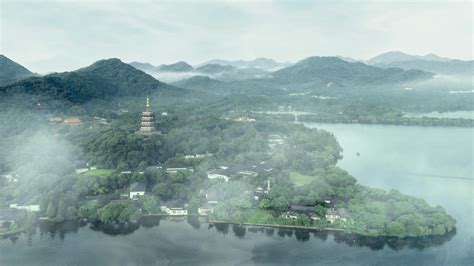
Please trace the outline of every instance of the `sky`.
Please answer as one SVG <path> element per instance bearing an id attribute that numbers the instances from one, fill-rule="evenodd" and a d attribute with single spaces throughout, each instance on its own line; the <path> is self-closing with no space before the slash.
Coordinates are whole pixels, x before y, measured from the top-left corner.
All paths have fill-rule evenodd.
<path id="1" fill-rule="evenodd" d="M 82 1 L 62 0 L 0 0 L 0 53 L 21 64 L 34 72 L 41 73 L 68 71 L 89 65 L 95 61 L 106 58 L 120 58 L 123 62 L 140 61 L 156 65 L 167 64 L 183 60 L 193 64 L 199 64 L 211 59 L 250 59 L 266 57 L 281 61 L 295 62 L 310 56 L 346 56 L 358 59 L 368 59 L 378 54 L 389 51 L 400 51 L 411 54 L 423 55 L 431 53 L 450 58 L 473 59 L 473 1 L 392 1 L 388 0 L 372 1 L 297 1 L 153 1 L 137 0 L 131 1 L 95 0 Z"/>

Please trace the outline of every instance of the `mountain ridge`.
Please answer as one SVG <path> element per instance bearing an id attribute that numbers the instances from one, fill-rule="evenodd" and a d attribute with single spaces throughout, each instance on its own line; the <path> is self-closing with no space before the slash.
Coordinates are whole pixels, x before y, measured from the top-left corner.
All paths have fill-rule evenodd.
<path id="1" fill-rule="evenodd" d="M 0 53 L 0 86 L 6 85 L 24 79 L 35 76 L 35 74 L 30 71 L 25 67 L 10 59 L 4 55 Z"/>
<path id="2" fill-rule="evenodd" d="M 417 79 L 424 79 L 432 77 L 433 73 L 426 72 L 418 70 L 405 70 L 398 68 L 391 68 L 385 69 L 374 66 L 367 65 L 361 62 L 349 62 L 336 57 L 310 57 L 300 61 L 293 65 L 283 69 L 273 72 L 273 78 L 278 81 L 285 83 L 307 83 L 316 82 L 321 84 L 334 83 L 338 83 L 342 85 L 371 85 L 385 83 L 394 83 L 414 80 Z"/>
<path id="3" fill-rule="evenodd" d="M 151 76 L 127 64 L 116 58 L 98 60 L 89 66 L 70 72 L 55 73 L 40 77 L 34 77 L 1 87 L 0 92 L 7 95 L 18 93 L 32 94 L 56 100 L 66 100 L 72 103 L 83 103 L 93 99 L 106 99 L 118 96 L 137 96 L 155 92 L 182 93 L 186 90 L 160 82 Z"/>

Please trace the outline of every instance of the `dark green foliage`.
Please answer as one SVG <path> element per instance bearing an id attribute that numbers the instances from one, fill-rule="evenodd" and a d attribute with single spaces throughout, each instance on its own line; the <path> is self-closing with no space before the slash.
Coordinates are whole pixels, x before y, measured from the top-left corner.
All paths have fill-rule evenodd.
<path id="1" fill-rule="evenodd" d="M 0 87 L 0 95 L 9 96 L 20 93 L 32 95 L 36 95 L 49 100 L 60 100 L 72 103 L 84 103 L 91 100 L 98 99 L 105 99 L 117 96 L 133 96 L 151 94 L 149 93 L 181 94 L 185 92 L 182 89 L 176 88 L 160 82 L 141 71 L 136 69 L 129 65 L 122 62 L 118 59 L 110 59 L 106 60 L 101 60 L 88 67 L 72 72 L 57 73 L 39 77 L 32 78 L 9 85 L 4 87 Z"/>
<path id="2" fill-rule="evenodd" d="M 8 84 L 11 83 L 34 76 L 34 74 L 24 67 L 6 57 L 7 56 L 1 55 L 0 56 L 0 86 L 3 86 Z"/>
<path id="3" fill-rule="evenodd" d="M 130 202 L 124 203 L 117 203 L 111 202 L 102 208 L 98 210 L 99 220 L 106 223 L 117 222 L 124 223 L 122 222 L 127 222 L 132 220 L 136 220 L 138 218 L 137 214 L 137 210 Z"/>

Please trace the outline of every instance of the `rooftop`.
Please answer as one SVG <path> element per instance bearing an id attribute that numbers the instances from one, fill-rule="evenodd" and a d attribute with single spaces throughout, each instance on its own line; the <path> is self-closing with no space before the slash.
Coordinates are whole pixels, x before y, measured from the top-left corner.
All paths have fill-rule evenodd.
<path id="1" fill-rule="evenodd" d="M 141 192 L 146 190 L 146 186 L 145 182 L 136 182 L 130 185 L 130 192 Z"/>

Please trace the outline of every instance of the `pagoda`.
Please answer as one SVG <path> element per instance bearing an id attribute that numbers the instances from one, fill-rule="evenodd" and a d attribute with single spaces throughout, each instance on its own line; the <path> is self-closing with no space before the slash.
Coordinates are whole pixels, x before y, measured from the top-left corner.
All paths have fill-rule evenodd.
<path id="1" fill-rule="evenodd" d="M 151 110 L 149 97 L 147 97 L 146 102 L 146 110 L 141 113 L 141 117 L 140 128 L 138 133 L 142 135 L 147 136 L 156 134 L 160 134 L 160 132 L 156 130 L 155 125 L 155 119 L 154 112 Z"/>

